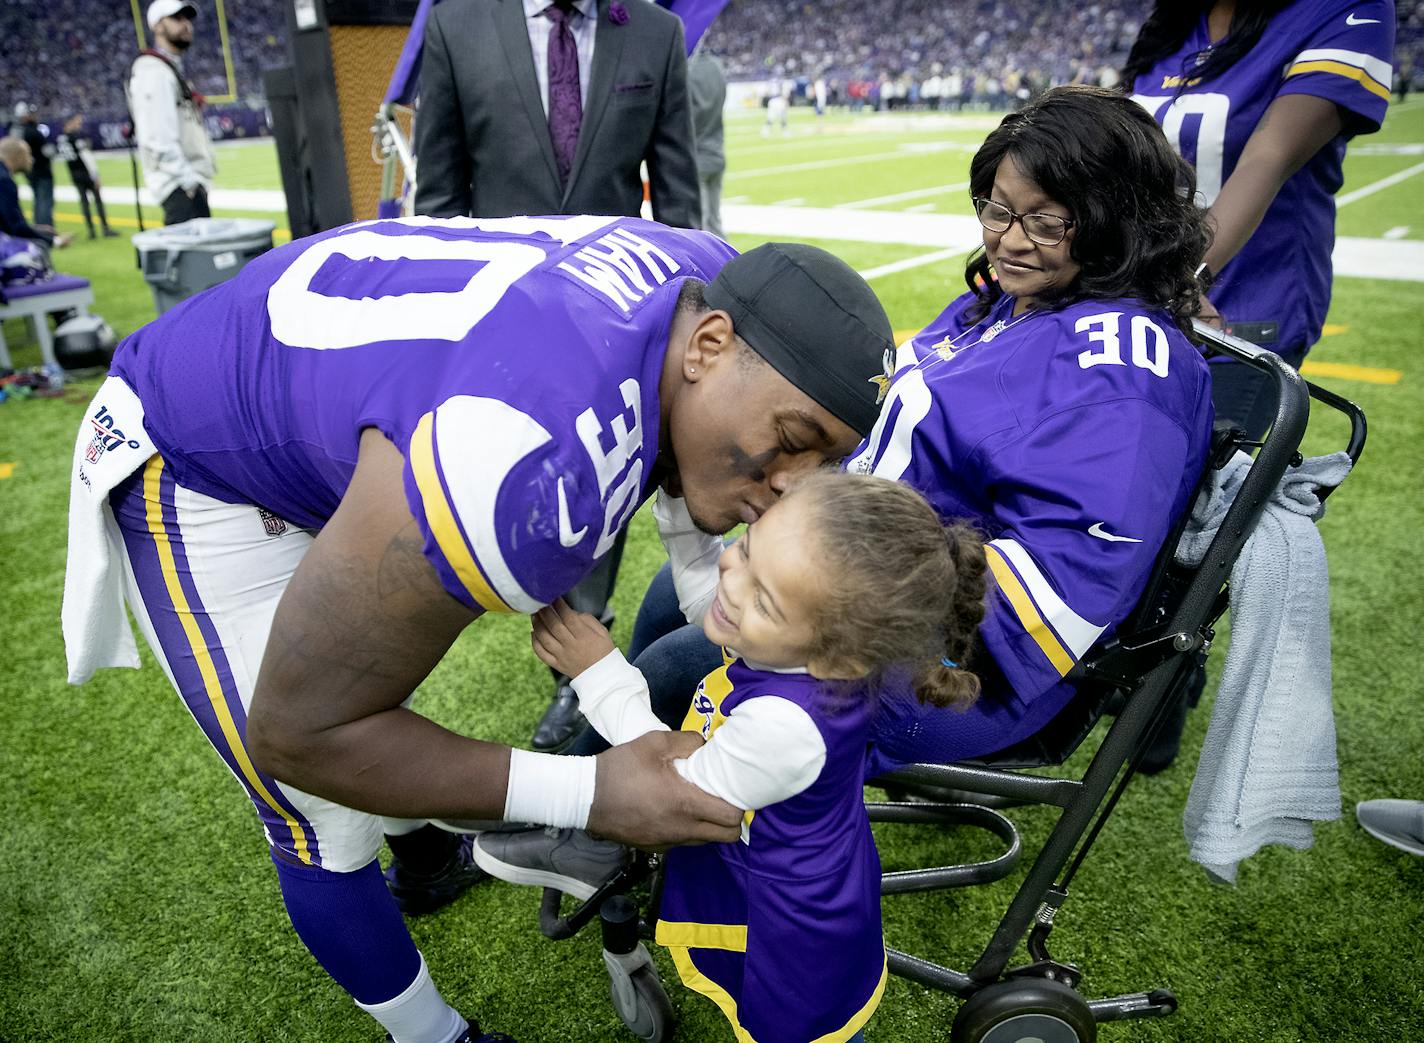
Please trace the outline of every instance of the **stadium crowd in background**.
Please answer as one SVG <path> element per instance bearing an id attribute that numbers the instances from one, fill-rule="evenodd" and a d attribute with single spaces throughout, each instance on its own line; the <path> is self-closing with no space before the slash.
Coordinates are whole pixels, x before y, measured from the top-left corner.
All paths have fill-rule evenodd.
<path id="1" fill-rule="evenodd" d="M 957 3 L 906 0 L 731 0 L 707 33 L 705 47 L 722 61 L 729 81 L 766 80 L 779 75 L 791 82 L 793 103 L 811 104 L 819 79 L 829 105 L 863 108 L 1008 109 L 1048 86 L 1069 81 L 1110 86 L 1152 4 L 1146 0 L 1106 0 L 1084 4 L 1063 0 L 967 0 Z M 120 147 L 118 128 L 125 117 L 123 90 L 136 31 L 129 7 L 102 0 L 9 0 L 0 6 L 0 102 L 33 104 L 57 125 L 71 112 L 86 112 L 100 147 Z M 205 110 L 209 133 L 214 139 L 266 132 L 261 70 L 289 63 L 282 0 L 226 0 L 227 32 L 201 33 L 185 60 L 194 88 L 216 102 Z M 1404 0 L 1399 5 L 1396 68 L 1417 79 L 1424 70 L 1424 0 Z M 1407 77 L 1394 84 L 1402 96 L 1410 88 Z M 231 57 L 232 81 L 228 77 L 223 43 Z"/>
<path id="2" fill-rule="evenodd" d="M 72 113 L 85 112 L 98 147 L 113 148 L 124 144 L 118 129 L 127 117 L 124 90 L 142 23 L 136 27 L 129 3 L 117 4 L 107 0 L 8 0 L 0 6 L 0 99 L 12 105 L 22 100 L 35 107 L 54 130 Z M 214 138 L 266 129 L 261 70 L 289 63 L 282 0 L 225 0 L 226 28 L 220 28 L 215 18 L 185 57 L 186 73 L 197 91 L 213 99 L 233 99 L 208 108 L 209 132 Z M 229 83 L 223 42 L 231 59 L 233 78 Z"/>
<path id="3" fill-rule="evenodd" d="M 1095 4 L 1029 3 L 1018 0 L 979 0 L 957 4 L 926 3 L 915 0 L 831 0 L 815 3 L 768 3 L 757 0 L 732 0 L 709 32 L 707 47 L 722 56 L 731 80 L 783 76 L 797 83 L 793 96 L 812 100 L 817 79 L 825 80 L 829 104 L 892 110 L 905 107 L 1002 109 L 1012 107 L 1053 83 L 1082 82 L 1111 86 L 1111 71 L 1121 64 L 1142 17 L 1144 5 L 1132 0 L 1108 0 Z"/>

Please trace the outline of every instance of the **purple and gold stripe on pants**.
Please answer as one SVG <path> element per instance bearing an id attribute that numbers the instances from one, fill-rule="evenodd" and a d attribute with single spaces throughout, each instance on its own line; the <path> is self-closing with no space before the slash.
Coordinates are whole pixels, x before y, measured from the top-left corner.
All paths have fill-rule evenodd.
<path id="1" fill-rule="evenodd" d="M 146 465 L 114 490 L 110 501 L 124 538 L 134 577 L 164 659 L 183 700 L 217 752 L 246 789 L 261 818 L 271 843 L 306 864 L 322 865 L 316 837 L 310 824 L 272 778 L 255 768 L 245 747 L 246 709 L 216 625 L 199 592 L 189 562 L 177 506 L 176 483 L 160 456 L 154 455 Z"/>

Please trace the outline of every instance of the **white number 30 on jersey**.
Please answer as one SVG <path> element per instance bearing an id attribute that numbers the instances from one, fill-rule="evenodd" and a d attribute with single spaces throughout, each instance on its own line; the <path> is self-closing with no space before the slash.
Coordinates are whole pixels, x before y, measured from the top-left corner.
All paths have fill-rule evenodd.
<path id="1" fill-rule="evenodd" d="M 1079 318 L 1075 325 L 1075 332 L 1087 334 L 1087 339 L 1098 346 L 1081 352 L 1078 356 L 1079 366 L 1085 370 L 1100 365 L 1127 365 L 1123 358 L 1120 330 L 1123 312 L 1109 312 Z M 1145 315 L 1131 315 L 1129 326 L 1130 360 L 1132 365 L 1164 378 L 1168 376 L 1169 348 L 1167 336 L 1163 329 Z"/>

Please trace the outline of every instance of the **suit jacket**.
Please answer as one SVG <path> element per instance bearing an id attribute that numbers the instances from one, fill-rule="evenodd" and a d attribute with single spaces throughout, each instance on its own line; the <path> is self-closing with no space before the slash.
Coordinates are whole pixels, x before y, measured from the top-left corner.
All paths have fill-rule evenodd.
<path id="1" fill-rule="evenodd" d="M 724 130 L 723 110 L 725 105 L 727 89 L 725 75 L 719 61 L 706 51 L 699 51 L 688 61 L 688 76 L 696 159 L 700 175 L 705 176 L 723 173 L 725 169 Z"/>
<path id="2" fill-rule="evenodd" d="M 593 61 L 579 140 L 567 186 L 560 185 L 520 0 L 447 0 L 432 7 L 424 37 L 416 138 L 417 164 L 416 213 L 435 217 L 570 214 L 638 215 L 642 202 L 641 161 L 648 163 L 654 218 L 669 225 L 700 228 L 700 202 L 687 91 L 684 35 L 680 19 L 646 0 L 623 0 L 628 19 L 617 25 L 608 15 L 609 0 L 599 0 Z"/>

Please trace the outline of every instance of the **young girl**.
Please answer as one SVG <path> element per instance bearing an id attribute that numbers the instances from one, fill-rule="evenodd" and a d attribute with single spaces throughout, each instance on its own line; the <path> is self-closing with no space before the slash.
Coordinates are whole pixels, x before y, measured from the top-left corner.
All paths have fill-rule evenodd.
<path id="1" fill-rule="evenodd" d="M 877 680 L 888 671 L 908 675 L 921 699 L 942 706 L 966 706 L 978 695 L 979 679 L 963 668 L 984 610 L 986 564 L 980 537 L 964 525 L 944 527 L 929 504 L 911 489 L 886 479 L 822 472 L 806 478 L 726 549 L 695 529 L 680 500 L 660 499 L 657 506 L 685 612 L 723 649 L 724 665 L 702 681 L 683 725 L 709 741 L 677 768 L 685 777 L 746 812 L 741 842 L 669 851 L 656 940 L 669 948 L 684 984 L 717 1002 L 740 1040 L 780 1043 L 856 1040 L 881 999 L 887 970 L 880 926 L 880 867 L 862 798 L 863 772 Z M 598 621 L 559 602 L 535 616 L 533 645 L 542 661 L 571 675 L 587 718 L 611 742 L 624 742 L 662 725 L 649 709 L 646 682 L 621 656 Z"/>

